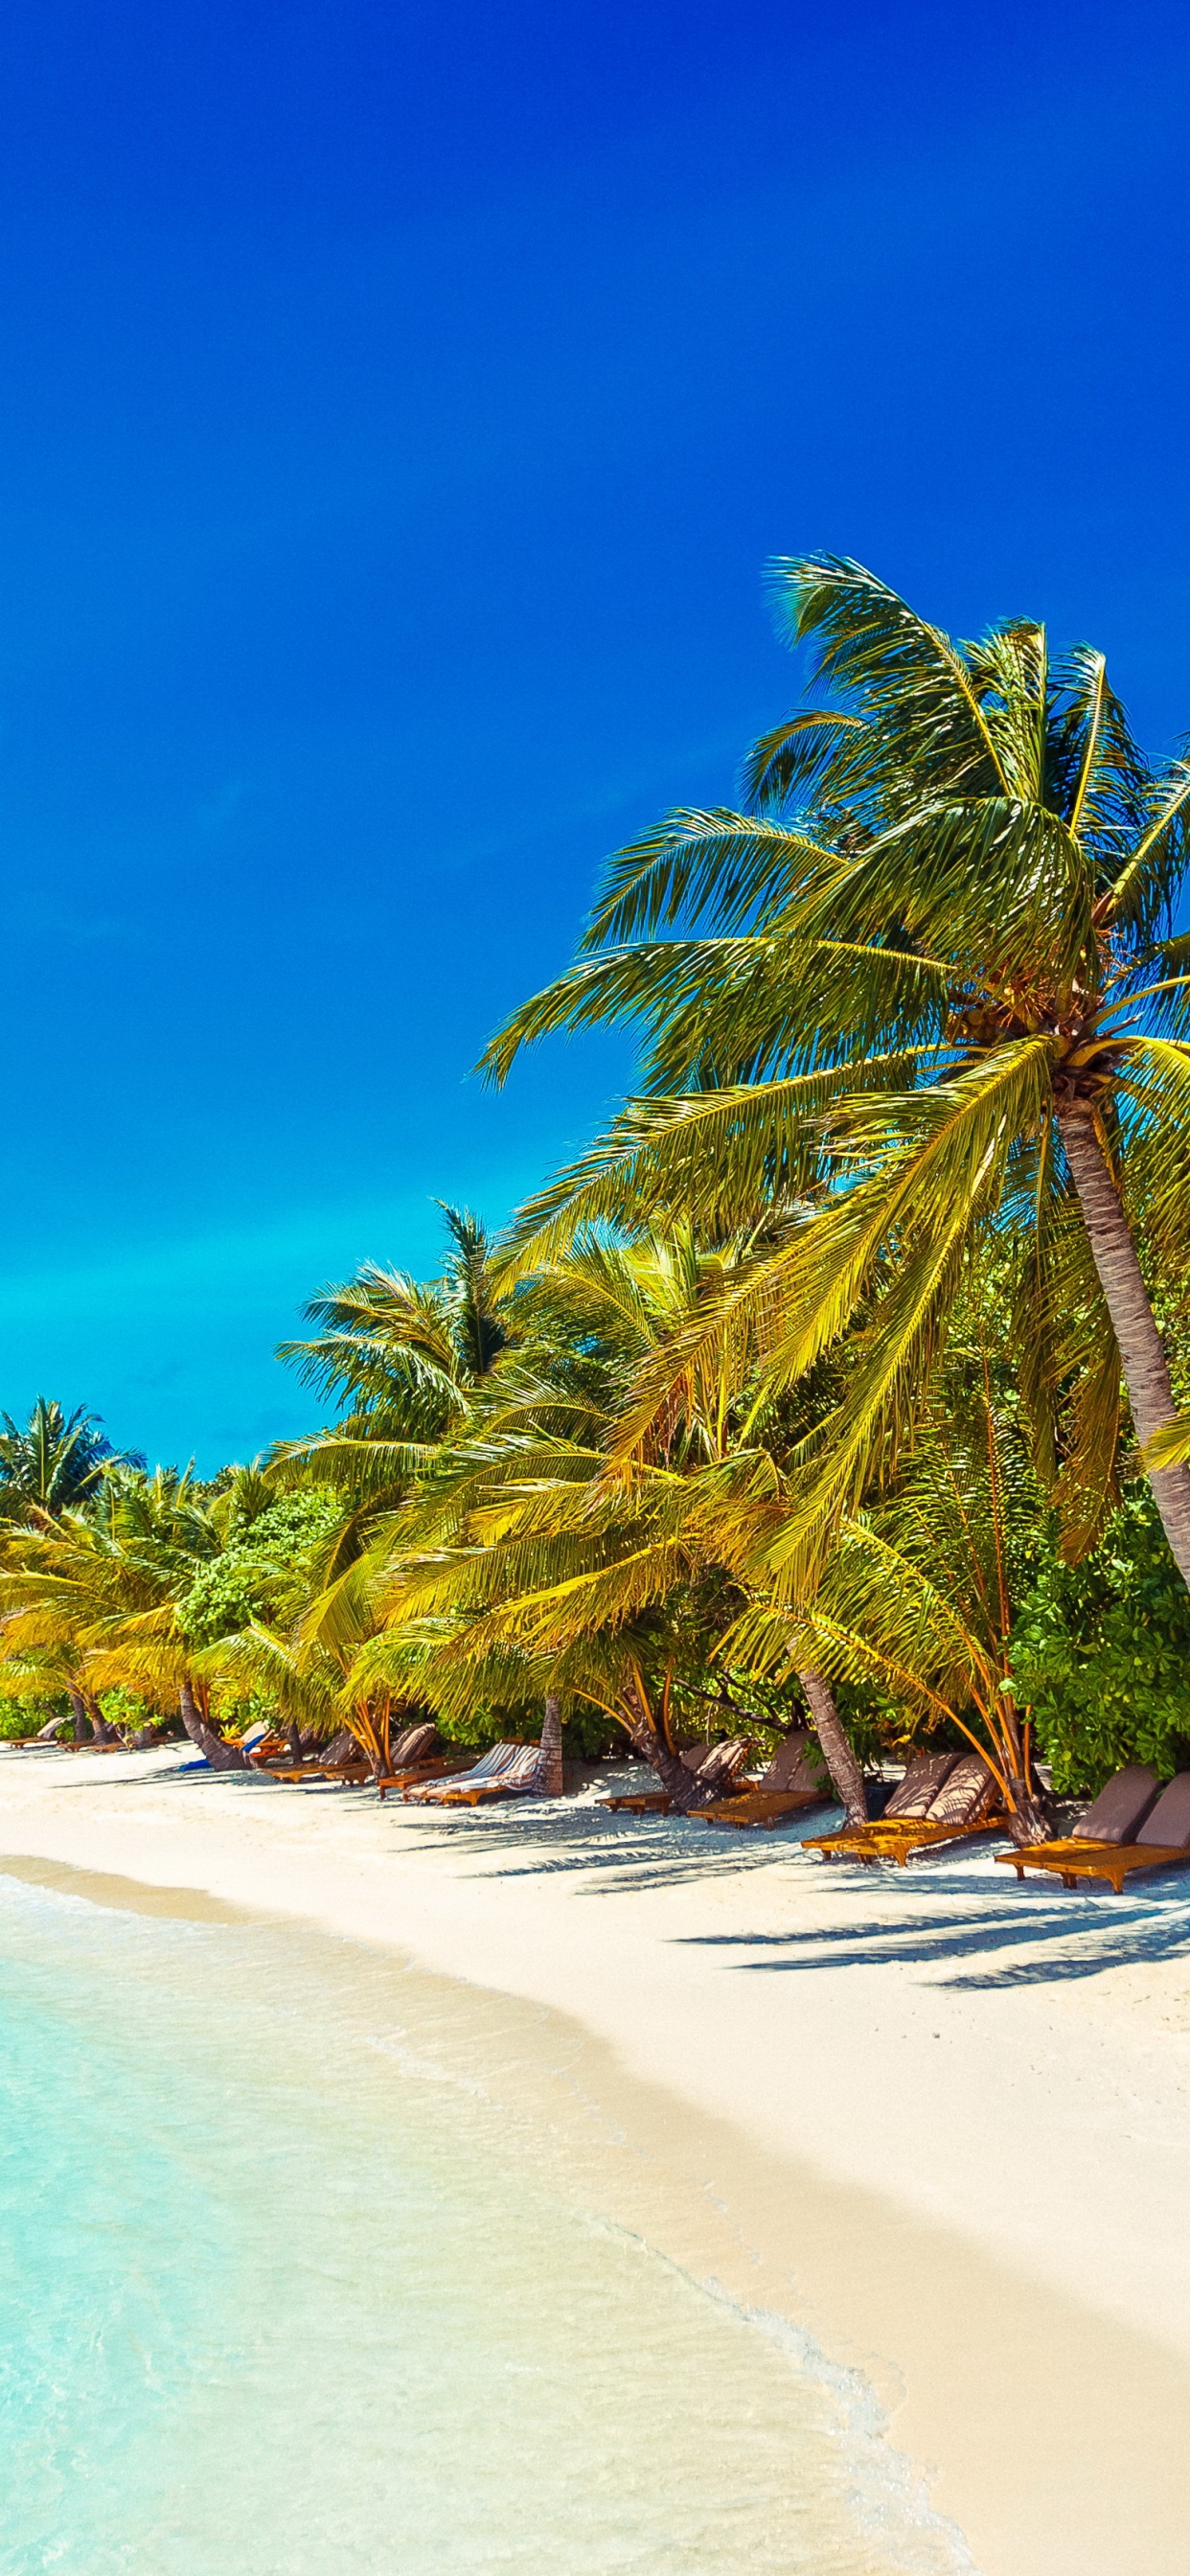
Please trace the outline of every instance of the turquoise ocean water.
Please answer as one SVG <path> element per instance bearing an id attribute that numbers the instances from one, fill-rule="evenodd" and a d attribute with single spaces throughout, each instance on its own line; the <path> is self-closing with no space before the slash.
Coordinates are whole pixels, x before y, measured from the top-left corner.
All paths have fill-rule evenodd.
<path id="1" fill-rule="evenodd" d="M 465 2071 L 426 2052 L 424 2012 L 412 2040 L 399 1967 L 288 1927 L 148 1918 L 0 1876 L 0 2570 L 25 2576 L 456 2576 L 456 2571 L 512 2570 L 524 2576 L 718 2576 L 731 2569 L 805 2576 L 952 2576 L 969 2561 L 884 2447 L 861 2387 L 826 2370 L 789 2330 L 739 2309 L 553 2179 L 549 2137 L 534 2136 Z"/>

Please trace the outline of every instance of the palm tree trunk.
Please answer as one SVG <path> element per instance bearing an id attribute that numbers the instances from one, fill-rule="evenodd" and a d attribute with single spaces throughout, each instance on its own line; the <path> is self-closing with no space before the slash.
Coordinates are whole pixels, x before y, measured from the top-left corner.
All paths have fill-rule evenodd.
<path id="1" fill-rule="evenodd" d="M 1009 1769 L 1007 1776 L 1011 1805 L 1008 1817 L 1008 1828 L 1012 1841 L 1020 1847 L 1048 1841 L 1054 1831 L 1054 1822 L 1045 1802 L 1031 1783 Z"/>
<path id="2" fill-rule="evenodd" d="M 117 1729 L 104 1717 L 97 1698 L 93 1695 L 86 1694 L 85 1701 L 96 1741 L 103 1743 L 115 1743 L 120 1740 Z"/>
<path id="3" fill-rule="evenodd" d="M 805 1698 L 834 1790 L 845 1811 L 848 1826 L 865 1823 L 867 1819 L 867 1800 L 862 1774 L 839 1716 L 830 1686 L 825 1676 L 814 1668 L 798 1670 L 797 1678 Z"/>
<path id="4" fill-rule="evenodd" d="M 73 1739 L 76 1745 L 83 1743 L 86 1739 L 86 1729 L 88 1721 L 86 1703 L 82 1693 L 72 1686 L 68 1690 L 73 1719 Z"/>
<path id="5" fill-rule="evenodd" d="M 1137 1440 L 1142 1446 L 1177 1417 L 1168 1366 L 1125 1213 L 1099 1143 L 1089 1107 L 1079 1102 L 1057 1105 L 1058 1126 L 1117 1342 Z M 1190 1589 L 1190 1468 L 1179 1466 L 1151 1472 L 1149 1480 L 1175 1561 Z"/>
<path id="6" fill-rule="evenodd" d="M 666 1743 L 660 1734 L 651 1728 L 643 1728 L 635 1738 L 639 1749 L 652 1766 L 661 1785 L 678 1811 L 687 1814 L 708 1803 L 710 1793 L 704 1789 L 700 1791 L 696 1775 Z"/>
<path id="7" fill-rule="evenodd" d="M 227 1744 L 210 1727 L 199 1708 L 189 1679 L 183 1679 L 180 1688 L 180 1713 L 187 1734 L 203 1754 L 212 1768 L 218 1770 L 247 1770 L 250 1766 L 247 1757 L 240 1748 Z"/>
<path id="8" fill-rule="evenodd" d="M 546 1696 L 541 1739 L 541 1749 L 534 1777 L 535 1795 L 553 1797 L 562 1795 L 564 1786 L 561 1705 L 558 1695 L 550 1693 Z"/>
<path id="9" fill-rule="evenodd" d="M 647 1710 L 642 1708 L 635 1690 L 625 1692 L 625 1699 L 632 1716 L 631 1736 L 636 1747 L 653 1769 L 661 1786 L 680 1813 L 688 1813 L 707 1801 L 707 1792 L 700 1792 L 694 1773 L 669 1745 L 660 1729 L 654 1725 Z"/>

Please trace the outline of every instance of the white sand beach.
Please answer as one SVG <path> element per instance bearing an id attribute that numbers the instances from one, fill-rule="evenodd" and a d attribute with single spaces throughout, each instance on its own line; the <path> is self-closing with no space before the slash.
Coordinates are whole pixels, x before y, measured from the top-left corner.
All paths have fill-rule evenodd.
<path id="1" fill-rule="evenodd" d="M 0 1753 L 0 1866 L 110 1902 L 175 1907 L 205 1903 L 283 1914 L 525 2006 L 519 2076 L 526 2115 L 554 2124 L 562 2152 L 579 2156 L 594 2130 L 617 2147 L 614 2216 L 747 2305 L 791 2319 L 834 2363 L 865 2374 L 887 2413 L 889 2442 L 923 2471 L 932 2507 L 957 2525 L 982 2576 L 1182 2575 L 1190 2508 L 1184 2429 L 1190 2390 L 1190 2234 L 1183 2215 L 1190 2122 L 1190 1875 L 1157 1878 L 1120 1899 L 1013 1880 L 978 1842 L 899 1871 L 828 1867 L 800 1852 L 794 1835 L 716 1835 L 697 1822 L 608 1816 L 592 1788 L 560 1802 L 439 1816 L 353 1791 L 308 1791 L 206 1770 L 170 1748 L 138 1756 Z"/>

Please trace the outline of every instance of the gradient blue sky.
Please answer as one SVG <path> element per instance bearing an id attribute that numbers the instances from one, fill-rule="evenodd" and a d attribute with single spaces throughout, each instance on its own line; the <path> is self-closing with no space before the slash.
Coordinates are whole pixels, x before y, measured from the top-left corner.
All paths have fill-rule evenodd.
<path id="1" fill-rule="evenodd" d="M 1190 724 L 1187 130 L 1190 12 L 1141 0 L 816 6 L 580 0 L 128 4 L 13 0 L 0 25 L 0 772 L 4 822 L 4 1254 L 0 1269 L 0 1405 L 20 1412 L 39 1390 L 98 1407 L 115 1439 L 210 1468 L 312 1418 L 272 1351 L 311 1288 L 370 1256 L 424 1271 L 437 1265 L 435 1194 L 472 1202 L 493 1220 L 602 1118 L 628 1071 L 614 1040 L 551 1049 L 495 1097 L 467 1077 L 492 1025 L 567 957 L 602 855 L 675 801 L 725 798 L 747 739 L 784 709 L 793 682 L 762 602 L 764 559 L 811 545 L 855 553 L 960 631 L 1021 611 L 1102 645 L 1145 737 L 1169 747 Z"/>

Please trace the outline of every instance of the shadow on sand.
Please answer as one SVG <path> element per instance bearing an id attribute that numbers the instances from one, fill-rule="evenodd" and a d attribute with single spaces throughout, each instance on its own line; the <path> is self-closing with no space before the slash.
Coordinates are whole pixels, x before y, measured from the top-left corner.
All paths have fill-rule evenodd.
<path id="1" fill-rule="evenodd" d="M 907 1871 L 827 1865 L 798 1852 L 802 1838 L 832 1830 L 841 1812 L 826 1808 L 774 1833 L 718 1833 L 695 1819 L 611 1814 L 588 1796 L 447 1811 L 376 1804 L 368 1790 L 283 1788 L 252 1773 L 215 1773 L 180 1749 L 178 1763 L 104 1778 L 104 1788 L 136 1791 L 167 1782 L 221 1795 L 312 1797 L 391 1822 L 394 1852 L 450 1838 L 461 1853 L 482 1854 L 489 1876 L 513 1878 L 559 1875 L 584 1879 L 589 1894 L 624 1894 L 749 1875 L 785 1861 L 798 1891 L 825 1901 L 842 1919 L 767 1930 L 685 1935 L 691 1945 L 742 1954 L 729 1963 L 747 1974 L 805 1973 L 824 1966 L 920 1966 L 936 1970 L 935 1982 L 959 1991 L 1003 1990 L 1091 1978 L 1117 1967 L 1190 1957 L 1190 1882 L 1183 1876 L 1156 1877 L 1119 1899 L 1102 1890 L 1058 1891 L 1051 1881 L 1017 1882 L 986 1867 L 987 1845 L 971 1843 L 963 1856 L 923 1855 Z M 72 1764 L 61 1785 L 90 1786 L 97 1770 Z M 870 1905 L 878 1884 L 881 1911 Z"/>

